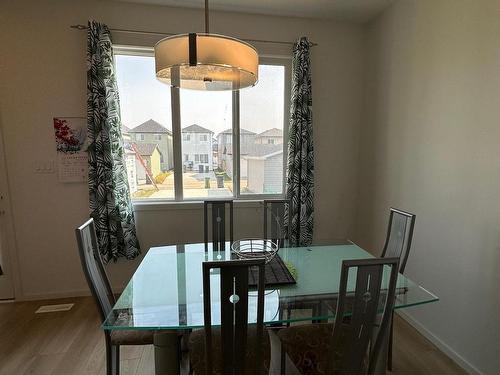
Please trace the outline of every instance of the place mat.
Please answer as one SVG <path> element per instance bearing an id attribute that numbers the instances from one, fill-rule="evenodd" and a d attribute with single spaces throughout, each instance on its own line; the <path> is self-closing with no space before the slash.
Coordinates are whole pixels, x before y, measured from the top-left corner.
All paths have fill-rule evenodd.
<path id="1" fill-rule="evenodd" d="M 265 276 L 264 278 L 266 287 L 271 286 L 280 286 L 287 285 L 296 284 L 295 280 L 279 255 L 277 254 L 270 262 L 265 265 Z M 257 287 L 258 279 L 258 269 L 255 267 L 251 267 L 249 270 L 249 287 Z"/>

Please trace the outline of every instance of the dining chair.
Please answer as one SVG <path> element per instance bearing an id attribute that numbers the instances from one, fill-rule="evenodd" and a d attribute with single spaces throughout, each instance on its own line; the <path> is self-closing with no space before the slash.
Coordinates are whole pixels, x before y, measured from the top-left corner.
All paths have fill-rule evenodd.
<path id="1" fill-rule="evenodd" d="M 270 239 L 277 242 L 280 247 L 285 247 L 290 238 L 291 228 L 288 224 L 288 212 L 290 205 L 290 200 L 284 199 L 277 199 L 273 200 L 264 200 L 263 203 L 264 212 L 263 225 L 263 234 L 265 239 Z"/>
<path id="2" fill-rule="evenodd" d="M 268 333 L 263 324 L 264 314 L 264 275 L 265 259 L 251 259 L 249 260 L 237 260 L 204 262 L 202 267 L 203 281 L 204 329 L 193 331 L 189 339 L 190 372 L 194 371 L 195 375 L 210 375 L 214 374 L 235 375 L 251 375 L 268 374 L 270 363 L 270 341 Z M 249 267 L 258 267 L 258 278 L 257 293 L 249 293 Z M 219 295 L 221 300 L 212 301 L 211 294 L 211 285 L 215 275 L 219 276 L 220 282 Z M 256 303 L 256 324 L 248 324 L 249 310 L 249 302 L 252 298 Z M 213 322 L 219 322 L 219 317 L 213 317 L 212 306 L 220 306 L 220 327 L 212 327 Z M 250 304 L 255 307 L 255 302 Z"/>
<path id="3" fill-rule="evenodd" d="M 381 257 L 396 257 L 400 259 L 400 267 L 399 272 L 403 274 L 406 266 L 411 246 L 416 216 L 417 215 L 394 208 L 390 208 L 390 212 L 386 238 Z"/>
<path id="4" fill-rule="evenodd" d="M 211 239 L 214 251 L 223 250 L 225 249 L 225 244 L 227 239 L 226 232 L 227 227 L 226 218 L 226 209 L 229 213 L 229 239 L 231 244 L 233 241 L 233 200 L 206 200 L 204 203 L 204 236 L 205 250 L 208 251 L 209 235 L 209 224 L 211 224 L 211 232 L 212 234 Z M 209 209 L 211 213 L 209 216 Z"/>
<path id="5" fill-rule="evenodd" d="M 391 316 L 395 301 L 395 294 L 399 263 L 399 258 L 377 258 L 373 259 L 347 260 L 342 263 L 338 298 L 334 323 L 325 323 L 297 326 L 284 329 L 278 332 L 278 336 L 282 344 L 281 359 L 281 373 L 285 374 L 286 354 L 301 374 L 315 375 L 320 374 L 357 375 L 367 373 L 371 375 L 375 373 L 377 362 L 382 353 L 389 326 L 391 322 Z M 374 340 L 374 330 L 381 311 L 379 330 Z M 384 270 L 390 268 L 389 277 L 384 277 Z M 344 319 L 347 315 L 351 319 Z"/>
<path id="6" fill-rule="evenodd" d="M 400 259 L 400 265 L 399 272 L 403 274 L 406 266 L 410 251 L 414 229 L 416 215 L 396 208 L 390 208 L 390 212 L 386 238 L 381 257 L 396 257 Z M 391 327 L 388 352 L 388 370 L 392 371 L 393 333 L 393 326 L 391 323 Z"/>
<path id="7" fill-rule="evenodd" d="M 114 296 L 100 256 L 94 222 L 93 219 L 90 219 L 75 230 L 82 267 L 87 282 L 98 307 L 101 320 L 103 322 L 111 311 L 116 301 Z M 147 331 L 123 330 L 109 331 L 104 330 L 106 350 L 106 375 L 119 375 L 120 355 L 120 345 L 144 345 L 153 344 L 153 331 Z"/>

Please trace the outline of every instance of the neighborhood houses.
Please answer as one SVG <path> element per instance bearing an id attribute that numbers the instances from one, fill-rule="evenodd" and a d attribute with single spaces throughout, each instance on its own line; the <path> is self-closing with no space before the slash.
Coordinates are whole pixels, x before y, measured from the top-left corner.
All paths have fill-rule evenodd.
<path id="1" fill-rule="evenodd" d="M 174 187 L 173 137 L 172 132 L 155 120 L 151 119 L 132 128 L 121 126 L 125 148 L 125 161 L 131 193 L 135 198 L 147 197 L 158 198 L 174 198 Z M 217 134 L 197 123 L 181 128 L 182 146 L 182 168 L 184 189 L 189 189 L 190 197 L 210 197 L 232 195 L 233 183 L 233 129 L 228 129 Z M 241 128 L 240 133 L 240 188 L 242 193 L 253 194 L 274 194 L 283 192 L 283 130 L 276 128 L 268 129 L 261 133 L 257 133 Z"/>

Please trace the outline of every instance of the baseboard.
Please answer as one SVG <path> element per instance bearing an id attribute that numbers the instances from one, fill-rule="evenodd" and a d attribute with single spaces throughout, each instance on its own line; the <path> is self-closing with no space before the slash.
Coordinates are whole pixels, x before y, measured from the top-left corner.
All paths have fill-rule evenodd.
<path id="1" fill-rule="evenodd" d="M 400 310 L 396 310 L 396 313 L 439 349 L 468 373 L 472 375 L 484 375 L 482 372 L 466 360 L 449 346 L 439 338 L 436 336 L 423 325 L 406 312 Z"/>
<path id="2" fill-rule="evenodd" d="M 45 300 L 66 298 L 79 297 L 84 297 L 91 296 L 91 293 L 89 289 L 85 289 L 83 290 L 79 290 L 60 292 L 47 293 L 31 294 L 26 294 L 15 299 L 15 301 L 26 301 Z M 125 287 L 115 287 L 111 289 L 113 289 L 113 293 L 118 295 L 122 293 Z"/>
<path id="3" fill-rule="evenodd" d="M 45 293 L 25 294 L 17 298 L 16 297 L 16 301 L 28 301 L 43 300 L 56 299 L 76 297 L 85 297 L 91 295 L 90 290 L 86 289 L 87 290 L 78 290 L 61 292 Z"/>

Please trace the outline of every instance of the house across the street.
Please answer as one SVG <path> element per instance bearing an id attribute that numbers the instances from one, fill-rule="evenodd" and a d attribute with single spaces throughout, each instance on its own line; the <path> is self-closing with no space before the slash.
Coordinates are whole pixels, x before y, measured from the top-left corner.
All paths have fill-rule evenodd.
<path id="1" fill-rule="evenodd" d="M 283 189 L 283 149 L 282 144 L 255 144 L 245 149 L 241 149 L 241 174 L 242 178 L 247 177 L 247 192 L 255 194 L 281 194 Z"/>
<path id="2" fill-rule="evenodd" d="M 260 144 L 282 144 L 283 142 L 283 131 L 277 128 L 273 128 L 256 135 L 255 138 L 255 143 Z"/>
<path id="3" fill-rule="evenodd" d="M 202 173 L 213 170 L 213 132 L 196 124 L 193 124 L 182 129 L 182 145 L 183 169 L 189 171 L 191 170 Z"/>
<path id="4" fill-rule="evenodd" d="M 138 145 L 143 144 L 157 144 L 161 157 L 161 170 L 165 171 L 173 169 L 173 143 L 172 132 L 154 120 L 151 119 L 131 129 L 128 129 L 129 139 Z M 122 133 L 124 129 L 122 125 Z"/>
<path id="5" fill-rule="evenodd" d="M 232 129 L 228 129 L 218 134 L 217 138 L 218 148 L 218 164 L 219 168 L 223 170 L 227 173 L 229 177 L 232 177 L 233 161 L 233 144 L 232 140 L 233 138 L 233 134 Z M 240 131 L 240 148 L 242 149 L 247 146 L 255 143 L 255 137 L 256 133 L 242 128 Z"/>
<path id="6" fill-rule="evenodd" d="M 146 167 L 150 170 L 153 178 L 157 176 L 162 172 L 161 167 L 161 154 L 157 144 L 153 143 L 140 143 L 135 145 L 138 152 L 144 162 Z M 139 158 L 136 156 L 136 166 L 137 182 L 139 185 L 146 184 L 151 184 L 152 182 L 147 175 L 146 171 Z"/>

